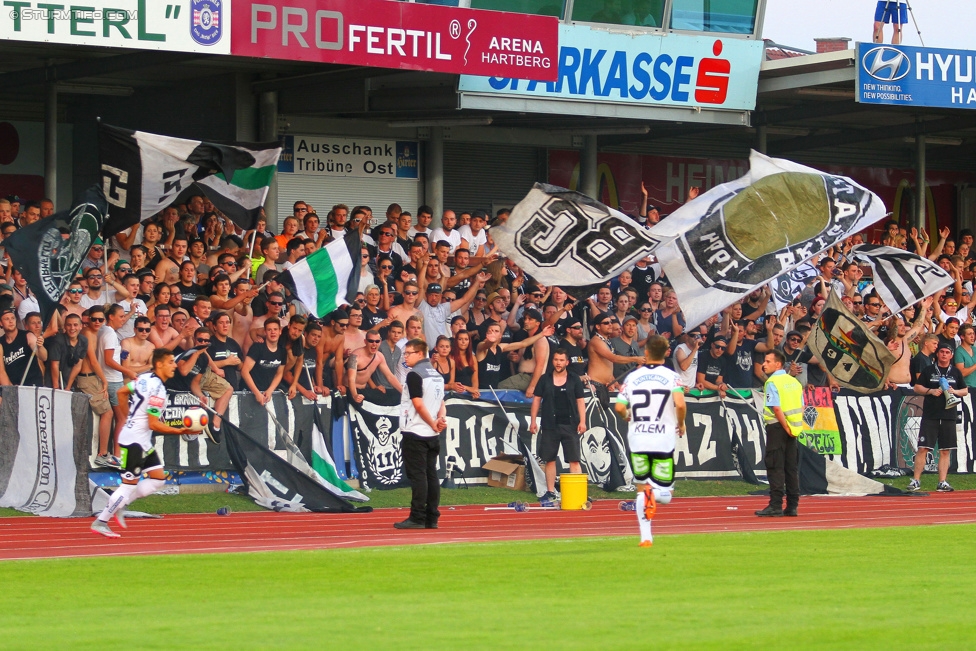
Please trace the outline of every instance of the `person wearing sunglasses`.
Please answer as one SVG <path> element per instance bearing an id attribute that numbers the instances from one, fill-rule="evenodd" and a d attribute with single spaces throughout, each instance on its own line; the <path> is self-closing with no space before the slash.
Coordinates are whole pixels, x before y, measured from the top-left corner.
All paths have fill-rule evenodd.
<path id="1" fill-rule="evenodd" d="M 720 397 L 724 398 L 728 387 L 724 379 L 727 374 L 727 365 L 730 359 L 725 354 L 730 341 L 724 337 L 715 337 L 708 348 L 699 352 L 695 388 L 701 391 L 707 390 L 712 391 L 717 391 Z"/>
<path id="2" fill-rule="evenodd" d="M 340 352 L 345 343 L 345 333 L 350 327 L 349 315 L 345 310 L 337 309 L 325 318 L 328 325 L 323 331 L 322 337 L 317 350 L 317 360 L 315 372 L 315 380 L 316 392 L 325 395 L 331 391 L 344 386 L 341 366 L 337 366 L 342 356 Z"/>
<path id="3" fill-rule="evenodd" d="M 108 283 L 113 286 L 109 288 L 105 287 L 106 279 L 103 271 L 99 268 L 92 268 L 83 273 L 88 286 L 88 292 L 81 297 L 80 304 L 85 310 L 95 306 L 102 306 L 124 299 L 131 298 L 124 286 L 113 277 L 108 279 Z"/>
<path id="4" fill-rule="evenodd" d="M 346 361 L 346 378 L 350 399 L 357 403 L 362 403 L 364 396 L 362 392 L 370 383 L 375 372 L 379 372 L 398 393 L 402 392 L 402 386 L 387 364 L 385 356 L 378 351 L 383 340 L 378 330 L 371 329 L 365 333 L 364 346 L 351 352 Z M 385 388 L 380 390 L 385 393 Z"/>
<path id="5" fill-rule="evenodd" d="M 263 315 L 255 317 L 252 321 L 249 332 L 250 339 L 254 342 L 259 342 L 264 341 L 264 325 L 268 319 L 278 319 L 287 318 L 287 312 L 284 294 L 280 292 L 274 292 L 268 294 L 267 302 L 265 304 L 267 310 Z"/>
<path id="6" fill-rule="evenodd" d="M 66 309 L 68 314 L 74 314 L 80 317 L 86 308 L 81 305 L 81 301 L 84 295 L 85 290 L 79 281 L 75 280 L 69 284 L 68 289 L 62 302 Z"/>
<path id="7" fill-rule="evenodd" d="M 108 447 L 113 413 L 108 394 L 108 382 L 102 366 L 98 360 L 98 352 L 99 332 L 106 322 L 105 312 L 103 306 L 93 306 L 86 311 L 87 323 L 83 332 L 88 342 L 87 354 L 83 360 L 74 384 L 77 389 L 89 396 L 90 405 L 98 420 L 98 451 L 93 464 L 98 467 L 120 468 L 120 461 L 117 455 L 109 454 Z"/>
<path id="8" fill-rule="evenodd" d="M 167 388 L 173 391 L 193 393 L 203 405 L 208 405 L 207 394 L 214 402 L 213 409 L 216 413 L 211 422 L 204 432 L 211 441 L 216 444 L 220 442 L 221 415 L 225 413 L 233 393 L 231 385 L 223 378 L 209 353 L 212 341 L 212 334 L 209 328 L 200 326 L 194 330 L 191 347 L 176 357 L 177 368 L 173 378 L 166 383 Z"/>
<path id="9" fill-rule="evenodd" d="M 129 320 L 131 321 L 134 335 L 122 339 L 120 344 L 121 348 L 122 366 L 137 374 L 141 374 L 151 370 L 151 359 L 155 346 L 148 340 L 152 330 L 151 321 L 144 314 Z"/>

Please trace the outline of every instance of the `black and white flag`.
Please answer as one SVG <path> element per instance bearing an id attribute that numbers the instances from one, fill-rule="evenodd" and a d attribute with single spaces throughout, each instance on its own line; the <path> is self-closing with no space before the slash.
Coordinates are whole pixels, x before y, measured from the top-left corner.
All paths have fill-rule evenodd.
<path id="1" fill-rule="evenodd" d="M 933 262 L 916 254 L 892 247 L 868 244 L 862 244 L 852 248 L 851 255 L 857 261 L 870 265 L 873 271 L 873 282 L 875 287 L 885 304 L 894 312 L 898 312 L 919 301 L 954 283 L 950 274 Z"/>
<path id="2" fill-rule="evenodd" d="M 879 197 L 847 177 L 831 175 L 787 160 L 770 158 L 756 152 L 751 152 L 749 173 L 739 179 L 716 186 L 680 208 L 650 230 L 651 235 L 663 242 L 654 252 L 679 297 L 688 328 L 694 327 L 755 289 L 792 270 L 815 255 L 851 235 L 884 218 L 886 210 Z"/>
<path id="3" fill-rule="evenodd" d="M 99 124 L 99 152 L 103 189 L 110 205 L 108 219 L 103 230 L 104 236 L 108 237 L 148 219 L 173 202 L 186 189 L 195 182 L 219 210 L 245 230 L 253 228 L 266 199 L 281 151 L 280 143 L 249 144 L 244 142 L 228 145 L 170 137 Z"/>
<path id="4" fill-rule="evenodd" d="M 772 299 L 778 312 L 790 304 L 802 291 L 812 279 L 818 276 L 818 271 L 811 263 L 805 262 L 792 270 L 779 276 L 769 283 Z"/>
<path id="5" fill-rule="evenodd" d="M 105 198 L 99 186 L 92 186 L 79 196 L 70 210 L 59 212 L 17 230 L 3 241 L 3 245 L 10 257 L 15 268 L 23 274 L 28 285 L 37 298 L 43 323 L 47 323 L 87 255 L 101 228 L 108 208 Z"/>
<path id="6" fill-rule="evenodd" d="M 624 214 L 582 194 L 559 187 L 537 183 L 524 199 L 517 204 L 506 222 L 491 229 L 492 239 L 502 252 L 540 283 L 568 288 L 604 283 L 630 267 L 639 259 L 652 253 L 659 242 L 648 230 Z"/>

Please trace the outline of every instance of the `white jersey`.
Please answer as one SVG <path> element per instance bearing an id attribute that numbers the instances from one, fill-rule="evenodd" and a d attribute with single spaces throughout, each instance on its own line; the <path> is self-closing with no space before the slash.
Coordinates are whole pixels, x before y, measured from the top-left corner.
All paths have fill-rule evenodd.
<path id="1" fill-rule="evenodd" d="M 628 374 L 619 391 L 616 401 L 630 407 L 631 418 L 628 424 L 628 441 L 633 452 L 656 452 L 671 453 L 675 447 L 677 431 L 677 416 L 672 394 L 681 391 L 679 376 L 673 371 L 661 365 L 641 366 Z"/>
<path id="2" fill-rule="evenodd" d="M 167 399 L 167 390 L 162 380 L 152 372 L 140 374 L 130 386 L 131 392 L 127 419 L 119 434 L 119 445 L 139 444 L 145 452 L 152 448 L 152 431 L 149 427 L 149 415 L 161 418 Z"/>
<path id="3" fill-rule="evenodd" d="M 433 419 L 437 418 L 444 401 L 445 390 L 443 377 L 433 368 L 428 359 L 424 359 L 411 368 L 406 378 L 401 397 L 400 422 L 400 432 L 408 432 L 420 437 L 429 438 L 434 438 L 438 436 L 438 432 L 431 428 L 428 423 L 421 418 L 411 399 L 417 397 L 421 398 L 429 414 Z"/>
<path id="4" fill-rule="evenodd" d="M 430 244 L 431 250 L 435 249 L 437 242 L 442 241 L 447 241 L 450 245 L 450 254 L 453 255 L 456 249 L 460 246 L 461 240 L 461 235 L 457 229 L 453 229 L 450 234 L 439 228 L 434 230 L 431 235 Z"/>

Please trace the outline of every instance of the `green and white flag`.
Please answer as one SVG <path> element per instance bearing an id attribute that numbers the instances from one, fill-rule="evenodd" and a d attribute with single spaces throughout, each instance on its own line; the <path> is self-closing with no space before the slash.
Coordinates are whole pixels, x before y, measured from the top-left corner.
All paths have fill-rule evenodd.
<path id="1" fill-rule="evenodd" d="M 316 410 L 311 433 L 312 448 L 311 455 L 311 468 L 316 472 L 319 483 L 332 493 L 348 500 L 364 502 L 369 501 L 368 497 L 346 484 L 338 475 L 335 463 L 328 449 L 320 423 L 318 410 Z"/>
<path id="2" fill-rule="evenodd" d="M 321 318 L 344 304 L 352 304 L 358 290 L 361 265 L 361 240 L 357 231 L 348 231 L 344 238 L 329 243 L 300 261 L 278 276 L 276 280 L 288 287 L 316 318 Z"/>
<path id="3" fill-rule="evenodd" d="M 281 151 L 280 143 L 249 144 L 245 143 L 221 144 L 171 137 L 99 124 L 99 152 L 103 191 L 109 203 L 109 216 L 103 228 L 103 236 L 108 237 L 148 219 L 173 202 L 191 185 L 196 184 L 221 212 L 244 229 L 253 229 L 266 199 Z"/>

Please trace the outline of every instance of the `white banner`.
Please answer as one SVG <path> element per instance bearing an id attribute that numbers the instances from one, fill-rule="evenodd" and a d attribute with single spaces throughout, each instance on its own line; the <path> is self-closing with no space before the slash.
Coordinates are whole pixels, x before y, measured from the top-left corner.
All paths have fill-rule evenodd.
<path id="1" fill-rule="evenodd" d="M 0 15 L 0 39 L 44 43 L 49 43 L 219 54 L 230 54 L 231 0 L 169 0 L 162 2 L 143 0 L 89 0 L 82 6 L 17 0 L 5 2 Z"/>
<path id="2" fill-rule="evenodd" d="M 88 434 L 85 429 L 90 409 L 86 395 L 45 388 L 9 386 L 3 388 L 0 414 L 0 505 L 43 516 L 62 517 L 91 515 L 91 504 L 85 450 Z"/>

